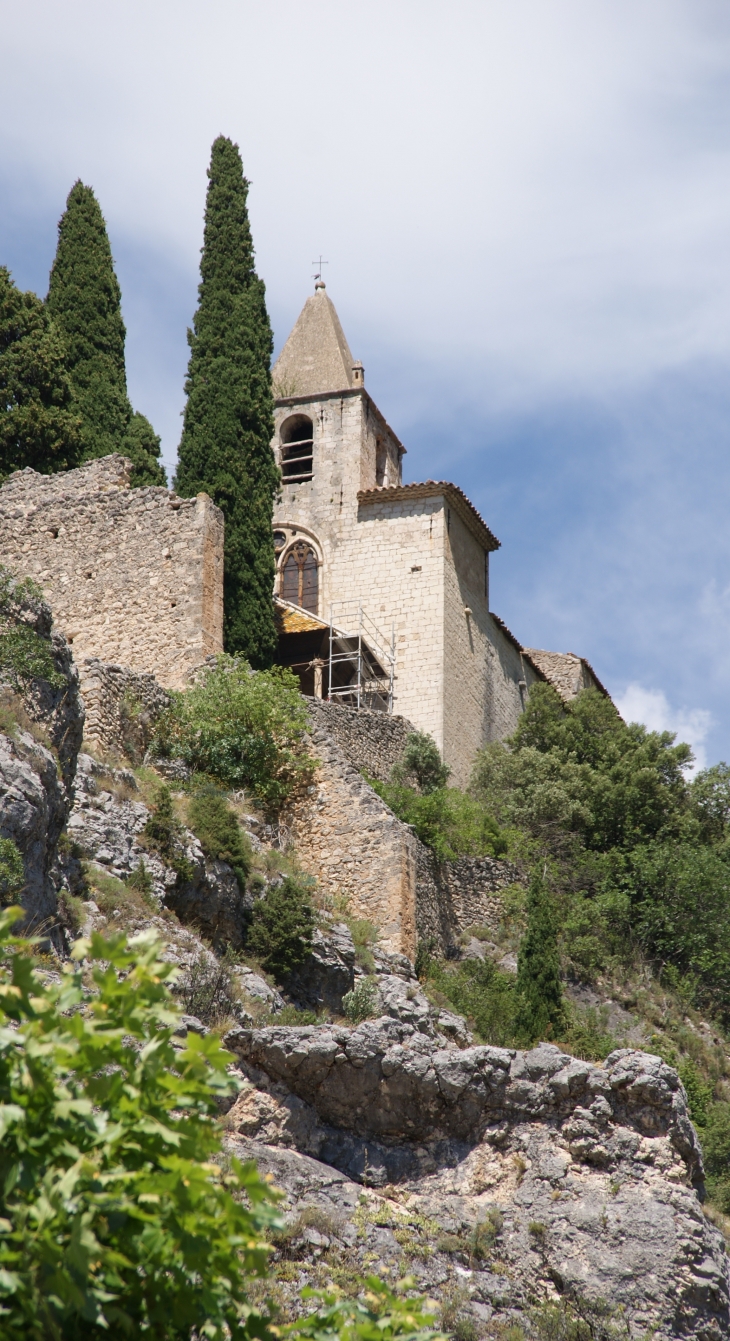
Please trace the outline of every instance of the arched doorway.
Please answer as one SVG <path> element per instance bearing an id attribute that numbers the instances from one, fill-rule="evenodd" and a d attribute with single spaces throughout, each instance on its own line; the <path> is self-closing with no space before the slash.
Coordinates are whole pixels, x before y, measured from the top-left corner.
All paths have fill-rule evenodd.
<path id="1" fill-rule="evenodd" d="M 318 613 L 318 563 L 316 555 L 311 546 L 303 541 L 297 541 L 289 552 L 282 566 L 281 595 L 282 599 L 297 605 L 315 615 Z"/>

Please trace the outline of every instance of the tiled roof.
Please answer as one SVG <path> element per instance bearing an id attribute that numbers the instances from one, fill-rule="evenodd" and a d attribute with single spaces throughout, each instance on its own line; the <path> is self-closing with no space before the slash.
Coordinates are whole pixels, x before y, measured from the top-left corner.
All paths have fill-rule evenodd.
<path id="1" fill-rule="evenodd" d="M 539 649 L 524 649 L 531 661 L 539 668 L 543 675 L 554 687 L 565 702 L 573 698 L 585 687 L 595 687 L 606 697 L 610 699 L 610 695 L 598 678 L 587 660 L 573 653 L 562 654 Z"/>
<path id="2" fill-rule="evenodd" d="M 500 543 L 488 527 L 472 503 L 459 487 L 450 482 L 429 480 L 425 482 L 391 486 L 383 486 L 359 491 L 357 495 L 359 504 L 367 504 L 443 496 L 460 516 L 468 527 L 487 551 L 494 551 L 500 547 Z"/>
<path id="3" fill-rule="evenodd" d="M 275 597 L 274 601 L 276 622 L 279 633 L 289 634 L 293 633 L 310 632 L 327 629 L 329 625 L 315 616 L 299 607 Z"/>

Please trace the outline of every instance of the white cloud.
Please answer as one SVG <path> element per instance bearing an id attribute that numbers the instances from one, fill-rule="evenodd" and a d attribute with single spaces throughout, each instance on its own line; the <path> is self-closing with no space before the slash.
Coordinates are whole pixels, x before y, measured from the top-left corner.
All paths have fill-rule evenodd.
<path id="1" fill-rule="evenodd" d="M 252 183 L 251 208 L 260 265 L 284 336 L 309 289 L 310 260 L 322 250 L 331 263 L 326 274 L 360 358 L 381 342 L 448 370 L 455 383 L 505 406 L 550 392 L 606 388 L 709 353 L 730 358 L 730 146 L 727 135 L 730 10 L 717 0 L 471 0 L 445 7 L 440 0 L 371 0 L 366 13 L 333 0 L 208 0 L 69 0 L 61 7 L 53 0 L 1 1 L 4 65 L 0 160 L 14 172 L 31 175 L 58 209 L 77 174 L 95 185 L 113 230 L 143 241 L 183 267 L 197 267 L 209 143 L 220 130 L 238 139 Z"/>
<path id="2" fill-rule="evenodd" d="M 692 747 L 695 758 L 692 773 L 706 767 L 706 751 L 704 743 L 713 723 L 712 713 L 704 709 L 673 708 L 662 690 L 648 689 L 637 683 L 630 683 L 622 695 L 615 696 L 616 706 L 626 722 L 639 722 L 652 731 L 670 731 L 676 734 L 677 742 L 686 742 Z"/>

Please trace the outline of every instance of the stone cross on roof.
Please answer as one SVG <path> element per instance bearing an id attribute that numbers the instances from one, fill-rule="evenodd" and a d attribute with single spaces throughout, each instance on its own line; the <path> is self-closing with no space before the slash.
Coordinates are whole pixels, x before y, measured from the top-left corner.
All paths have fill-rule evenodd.
<path id="1" fill-rule="evenodd" d="M 319 279 L 314 295 L 308 298 L 279 356 L 272 373 L 275 397 L 280 398 L 311 395 L 348 390 L 363 383 L 353 372 L 355 364 L 335 308 L 326 291 L 324 283 Z"/>

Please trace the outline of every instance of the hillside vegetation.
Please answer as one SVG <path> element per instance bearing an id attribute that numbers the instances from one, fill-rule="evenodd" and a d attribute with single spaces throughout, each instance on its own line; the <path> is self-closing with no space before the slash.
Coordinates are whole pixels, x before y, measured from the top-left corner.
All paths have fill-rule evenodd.
<path id="1" fill-rule="evenodd" d="M 549 1037 L 583 1056 L 604 1057 L 618 1042 L 601 1011 L 574 1005 L 586 984 L 631 1012 L 643 1031 L 645 1046 L 679 1067 L 703 1143 L 711 1192 L 718 1208 L 730 1215 L 730 1055 L 730 768 L 723 763 L 690 777 L 691 750 L 668 733 L 648 732 L 642 725 L 624 723 L 608 700 L 590 688 L 566 706 L 551 686 L 535 685 L 513 738 L 484 748 L 478 754 L 468 800 L 490 818 L 502 848 L 531 885 L 529 898 L 521 884 L 505 891 L 503 923 L 496 934 L 503 948 L 519 950 L 519 976 L 505 972 L 488 957 L 464 960 L 457 965 L 434 958 L 432 946 L 421 946 L 418 971 L 434 992 L 468 1015 L 484 1040 L 505 1045 L 529 1042 L 524 1001 L 541 975 L 545 983 L 543 1009 L 533 994 L 533 1036 Z M 549 963 L 557 950 L 567 999 L 556 997 Z M 476 927 L 473 933 L 486 939 L 494 933 Z"/>

